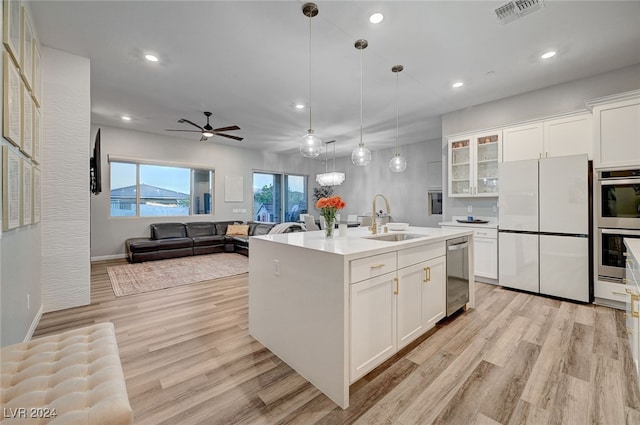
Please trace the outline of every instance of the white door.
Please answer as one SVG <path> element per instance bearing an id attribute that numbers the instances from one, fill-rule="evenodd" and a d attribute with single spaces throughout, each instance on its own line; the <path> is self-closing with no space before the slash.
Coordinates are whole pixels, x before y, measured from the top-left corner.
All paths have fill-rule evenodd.
<path id="1" fill-rule="evenodd" d="M 588 177 L 588 158 L 586 154 L 544 159 L 540 160 L 539 197 L 540 232 L 575 234 L 589 234 L 588 220 L 589 214 Z"/>
<path id="2" fill-rule="evenodd" d="M 422 306 L 422 289 L 424 274 L 425 262 L 398 270 L 397 297 L 397 323 L 398 327 L 397 334 L 398 339 L 397 348 L 400 349 L 405 346 L 423 333 Z"/>
<path id="3" fill-rule="evenodd" d="M 423 329 L 427 330 L 435 326 L 436 322 L 445 317 L 446 313 L 446 257 L 442 256 L 430 260 L 425 263 L 425 278 L 423 282 L 422 300 L 423 308 Z"/>
<path id="4" fill-rule="evenodd" d="M 538 160 L 530 160 L 526 161 L 504 162 L 499 165 L 500 184 L 499 189 L 499 228 L 507 230 L 530 231 L 538 231 Z"/>
<path id="5" fill-rule="evenodd" d="M 534 292 L 539 292 L 538 257 L 538 235 L 534 234 L 525 234 L 509 233 L 499 232 L 499 284 L 502 286 Z"/>
<path id="6" fill-rule="evenodd" d="M 351 330 L 350 382 L 353 382 L 371 370 L 396 352 L 396 299 L 394 294 L 395 284 L 395 274 L 390 273 L 381 276 L 350 285 L 351 304 L 351 312 L 350 316 Z"/>
<path id="7" fill-rule="evenodd" d="M 584 237 L 558 236 L 552 235 L 540 235 L 540 293 L 578 301 L 589 302 L 589 249 L 588 238 Z"/>

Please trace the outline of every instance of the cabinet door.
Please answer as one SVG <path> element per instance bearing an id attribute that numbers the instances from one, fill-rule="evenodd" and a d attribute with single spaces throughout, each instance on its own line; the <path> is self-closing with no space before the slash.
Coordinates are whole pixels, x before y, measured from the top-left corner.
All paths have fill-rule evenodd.
<path id="1" fill-rule="evenodd" d="M 471 189 L 473 184 L 472 175 L 473 177 L 472 160 L 472 144 L 471 137 L 450 140 L 448 147 L 448 170 L 449 194 L 451 197 L 472 196 Z"/>
<path id="2" fill-rule="evenodd" d="M 503 130 L 503 162 L 531 159 L 539 159 L 544 151 L 543 148 L 543 122 L 508 128 Z"/>
<path id="3" fill-rule="evenodd" d="M 474 196 L 481 197 L 498 197 L 498 165 L 502 158 L 502 150 L 501 131 L 490 133 L 476 136 L 473 138 L 474 144 L 474 148 L 472 153 L 474 175 L 474 179 L 472 192 Z"/>
<path id="4" fill-rule="evenodd" d="M 581 154 L 587 154 L 590 160 L 593 158 L 593 132 L 592 117 L 590 113 L 584 113 L 584 114 L 544 121 L 544 134 L 545 148 L 544 157 L 553 157 L 574 155 Z"/>
<path id="5" fill-rule="evenodd" d="M 423 312 L 423 327 L 425 331 L 435 326 L 436 323 L 446 315 L 446 257 L 442 256 L 425 262 L 425 278 L 423 284 L 422 296 Z"/>
<path id="6" fill-rule="evenodd" d="M 494 279 L 498 279 L 498 252 L 497 239 L 478 236 L 476 231 L 474 238 L 474 275 Z"/>
<path id="7" fill-rule="evenodd" d="M 593 112 L 596 153 L 594 160 L 594 167 L 636 166 L 640 160 L 640 99 L 634 99 L 595 107 Z"/>
<path id="8" fill-rule="evenodd" d="M 423 325 L 423 281 L 426 280 L 426 271 L 427 263 L 423 262 L 398 270 L 397 312 L 398 338 L 398 349 L 402 348 L 415 339 L 424 332 Z"/>
<path id="9" fill-rule="evenodd" d="M 351 305 L 350 320 L 351 339 L 350 358 L 350 382 L 353 382 L 374 368 L 396 352 L 396 298 L 394 294 L 395 286 L 395 273 L 382 276 L 364 281 L 350 286 Z"/>

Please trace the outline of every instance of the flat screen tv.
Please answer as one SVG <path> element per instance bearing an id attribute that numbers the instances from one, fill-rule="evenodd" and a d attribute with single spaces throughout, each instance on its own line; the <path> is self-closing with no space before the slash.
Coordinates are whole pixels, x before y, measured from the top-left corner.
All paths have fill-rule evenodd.
<path id="1" fill-rule="evenodd" d="M 95 139 L 93 152 L 93 156 L 90 160 L 90 188 L 92 193 L 97 195 L 97 194 L 101 193 L 101 145 L 101 133 L 99 128 L 98 130 Z"/>

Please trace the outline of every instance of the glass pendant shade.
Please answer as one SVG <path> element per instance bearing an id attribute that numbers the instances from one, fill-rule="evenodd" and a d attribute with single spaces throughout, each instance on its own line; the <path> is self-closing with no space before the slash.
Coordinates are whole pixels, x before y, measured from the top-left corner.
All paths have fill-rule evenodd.
<path id="1" fill-rule="evenodd" d="M 407 165 L 407 160 L 403 157 L 398 154 L 397 154 L 390 160 L 389 165 L 389 167 L 392 172 L 400 173 L 404 171 L 406 169 Z"/>
<path id="2" fill-rule="evenodd" d="M 299 144 L 299 148 L 301 153 L 306 157 L 310 157 L 310 158 L 319 156 L 322 150 L 323 144 L 322 140 L 314 134 L 313 130 L 309 129 L 307 134 L 300 139 Z"/>
<path id="3" fill-rule="evenodd" d="M 364 146 L 364 144 L 360 144 L 357 148 L 353 150 L 351 157 L 352 163 L 357 166 L 364 166 L 368 165 L 371 161 L 372 157 L 371 151 Z"/>

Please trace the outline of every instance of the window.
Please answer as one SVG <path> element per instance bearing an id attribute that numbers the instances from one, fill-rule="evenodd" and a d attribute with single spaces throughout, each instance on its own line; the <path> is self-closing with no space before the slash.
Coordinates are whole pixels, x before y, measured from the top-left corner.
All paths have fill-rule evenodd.
<path id="1" fill-rule="evenodd" d="M 253 179 L 253 190 L 254 194 L 253 217 L 254 221 L 267 222 L 297 222 L 300 218 L 300 214 L 307 212 L 307 176 L 254 172 Z"/>
<path id="2" fill-rule="evenodd" d="M 110 194 L 111 199 L 110 216 L 114 217 L 131 216 L 149 217 L 166 216 L 183 216 L 212 213 L 212 183 L 213 171 L 204 169 L 193 169 L 186 167 L 112 161 L 110 165 L 111 169 Z"/>

